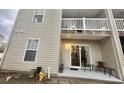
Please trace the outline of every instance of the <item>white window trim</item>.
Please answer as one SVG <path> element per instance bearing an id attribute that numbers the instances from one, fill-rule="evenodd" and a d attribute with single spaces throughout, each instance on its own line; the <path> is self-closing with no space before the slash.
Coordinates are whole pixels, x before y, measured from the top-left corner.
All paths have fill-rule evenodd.
<path id="1" fill-rule="evenodd" d="M 41 22 L 37 23 L 39 22 L 34 22 L 34 20 L 35 14 L 37 9 L 35 9 L 32 19 L 32 23 L 34 24 L 42 24 L 44 21 L 45 13 L 45 9 L 43 9 L 43 15 L 42 22 L 40 23 Z"/>
<path id="2" fill-rule="evenodd" d="M 27 39 L 24 51 L 23 57 L 23 62 L 30 63 L 31 64 L 32 63 L 36 63 L 37 62 L 38 50 L 39 50 L 40 38 L 27 38 Z M 25 58 L 26 50 L 36 50 L 36 54 L 35 61 L 26 61 L 24 60 Z M 37 49 L 27 49 L 29 39 L 30 40 L 38 40 L 38 44 Z"/>

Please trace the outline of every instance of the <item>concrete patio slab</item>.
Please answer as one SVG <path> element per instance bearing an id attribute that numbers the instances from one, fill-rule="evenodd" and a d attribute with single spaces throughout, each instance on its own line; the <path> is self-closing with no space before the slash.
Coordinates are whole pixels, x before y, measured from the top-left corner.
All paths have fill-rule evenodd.
<path id="1" fill-rule="evenodd" d="M 90 72 L 89 70 L 83 71 L 85 70 L 70 70 L 69 68 L 65 68 L 63 72 L 64 73 L 59 73 L 58 76 L 60 77 L 64 76 L 62 77 L 71 77 L 75 78 L 73 77 L 78 78 L 90 79 L 99 80 L 113 82 L 120 82 L 121 84 L 122 80 L 120 80 L 120 79 L 113 76 L 110 77 L 109 74 L 105 74 L 107 75 L 103 74 L 105 73 L 92 71 Z"/>

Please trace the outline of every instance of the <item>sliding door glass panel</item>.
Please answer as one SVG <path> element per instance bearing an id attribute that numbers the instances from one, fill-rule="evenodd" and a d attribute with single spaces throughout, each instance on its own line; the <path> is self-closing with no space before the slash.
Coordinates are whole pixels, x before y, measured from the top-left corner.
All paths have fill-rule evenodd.
<path id="1" fill-rule="evenodd" d="M 71 47 L 71 66 L 80 66 L 80 60 L 79 49 L 79 45 L 74 46 L 73 44 Z"/>

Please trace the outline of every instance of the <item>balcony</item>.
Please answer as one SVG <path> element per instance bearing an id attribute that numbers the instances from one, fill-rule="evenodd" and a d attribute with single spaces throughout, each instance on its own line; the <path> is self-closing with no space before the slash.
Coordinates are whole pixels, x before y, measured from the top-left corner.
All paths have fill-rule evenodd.
<path id="1" fill-rule="evenodd" d="M 108 37 L 111 36 L 110 25 L 108 19 L 109 18 L 62 18 L 62 25 L 61 27 L 62 33 L 61 35 L 63 39 L 82 39 L 97 40 L 103 39 Z M 124 19 L 120 18 L 115 18 L 115 20 L 117 27 L 118 30 L 120 35 L 124 35 Z"/>
<path id="2" fill-rule="evenodd" d="M 61 30 L 64 31 L 79 31 L 77 32 L 86 31 L 110 31 L 110 26 L 109 22 L 107 18 L 62 18 L 62 26 Z M 117 27 L 118 31 L 124 31 L 124 19 L 116 18 L 115 20 Z"/>

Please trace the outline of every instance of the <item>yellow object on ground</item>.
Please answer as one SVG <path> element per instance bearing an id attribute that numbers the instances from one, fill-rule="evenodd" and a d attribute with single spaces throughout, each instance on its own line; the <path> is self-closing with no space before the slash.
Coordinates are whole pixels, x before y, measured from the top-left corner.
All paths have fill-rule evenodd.
<path id="1" fill-rule="evenodd" d="M 46 74 L 44 72 L 40 72 L 39 75 L 39 81 L 46 80 Z"/>

